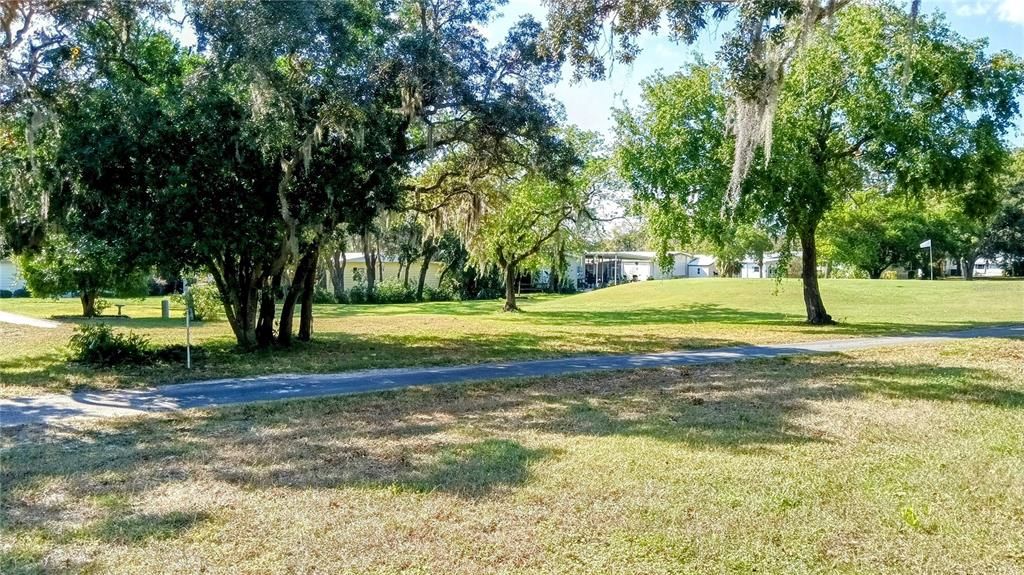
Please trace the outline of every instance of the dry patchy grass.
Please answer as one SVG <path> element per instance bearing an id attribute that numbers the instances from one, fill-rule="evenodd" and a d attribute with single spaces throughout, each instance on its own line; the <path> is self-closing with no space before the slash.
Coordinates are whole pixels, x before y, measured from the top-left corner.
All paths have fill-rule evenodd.
<path id="1" fill-rule="evenodd" d="M 6 439 L 2 459 L 2 572 L 177 573 L 821 573 L 1020 573 L 1024 562 L 1024 340 L 990 339 L 721 366 L 639 371 L 506 383 L 479 384 L 260 405 L 105 424 L 84 430 L 27 430 Z"/>
<path id="2" fill-rule="evenodd" d="M 824 328 L 804 325 L 799 282 L 789 280 L 778 286 L 773 281 L 716 279 L 642 282 L 568 297 L 538 296 L 523 302 L 523 314 L 501 314 L 499 302 L 490 301 L 374 306 L 318 306 L 315 341 L 286 350 L 246 354 L 235 352 L 229 327 L 222 321 L 197 325 L 192 336 L 202 349 L 192 373 L 177 363 L 135 368 L 95 370 L 65 363 L 61 352 L 77 321 L 67 320 L 56 331 L 0 324 L 0 397 L 83 388 L 133 387 L 207 378 L 305 372 L 333 372 L 364 368 L 421 365 L 439 365 L 591 353 L 630 353 L 713 347 L 741 343 L 773 343 L 956 328 L 1024 321 L 1024 281 L 943 282 L 823 280 L 823 291 L 831 312 L 843 324 Z M 114 325 L 143 333 L 157 345 L 183 344 L 184 332 L 181 320 L 159 320 L 159 300 L 128 301 L 125 310 L 133 319 L 104 319 Z M 77 301 L 0 300 L 0 309 L 42 317 L 74 314 L 80 310 Z"/>

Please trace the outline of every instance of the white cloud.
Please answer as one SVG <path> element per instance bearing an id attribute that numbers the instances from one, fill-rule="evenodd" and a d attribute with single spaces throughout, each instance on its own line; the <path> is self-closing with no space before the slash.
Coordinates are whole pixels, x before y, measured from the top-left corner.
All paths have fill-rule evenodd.
<path id="1" fill-rule="evenodd" d="M 998 18 L 1003 21 L 1024 26 L 1024 0 L 1002 0 L 997 10 Z"/>
<path id="2" fill-rule="evenodd" d="M 960 17 L 969 17 L 992 16 L 1001 21 L 1013 24 L 1024 25 L 1024 0 L 953 0 L 951 12 Z"/>
<path id="3" fill-rule="evenodd" d="M 974 3 L 957 1 L 955 4 L 954 14 L 963 17 L 972 17 L 986 15 L 992 10 L 995 4 L 993 0 L 984 1 L 976 0 Z"/>

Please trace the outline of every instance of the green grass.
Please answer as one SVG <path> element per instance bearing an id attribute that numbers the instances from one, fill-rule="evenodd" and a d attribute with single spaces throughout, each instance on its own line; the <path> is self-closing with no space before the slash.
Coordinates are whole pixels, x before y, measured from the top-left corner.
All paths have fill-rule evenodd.
<path id="1" fill-rule="evenodd" d="M 828 309 L 841 325 L 821 328 L 804 325 L 800 283 L 788 280 L 778 287 L 773 281 L 715 279 L 658 281 L 626 285 L 573 296 L 539 296 L 522 301 L 522 314 L 500 314 L 500 303 L 490 301 L 374 306 L 317 306 L 314 342 L 283 351 L 242 354 L 234 351 L 234 341 L 225 322 L 208 322 L 194 327 L 194 341 L 202 347 L 192 373 L 177 364 L 114 370 L 94 370 L 65 363 L 62 351 L 77 320 L 64 320 L 61 329 L 49 330 L 0 324 L 0 395 L 11 396 L 88 387 L 97 388 L 131 387 L 196 379 L 290 372 L 327 372 L 376 367 L 447 364 L 556 356 L 569 354 L 649 352 L 748 343 L 764 343 L 912 332 L 1024 321 L 1024 281 L 933 282 L 909 281 L 827 280 L 821 284 Z M 132 319 L 104 319 L 119 327 L 143 333 L 159 346 L 184 343 L 183 321 L 159 319 L 159 299 L 141 301 L 127 300 L 125 311 Z M 80 314 L 78 301 L 0 300 L 0 310 L 42 317 Z"/>
<path id="2" fill-rule="evenodd" d="M 1021 573 L 1024 563 L 1024 339 L 988 339 L 716 366 L 626 372 L 529 381 L 425 388 L 369 395 L 267 404 L 108 423 L 77 429 L 26 429 L 0 439 L 0 572 L 5 573 L 537 573 Z"/>

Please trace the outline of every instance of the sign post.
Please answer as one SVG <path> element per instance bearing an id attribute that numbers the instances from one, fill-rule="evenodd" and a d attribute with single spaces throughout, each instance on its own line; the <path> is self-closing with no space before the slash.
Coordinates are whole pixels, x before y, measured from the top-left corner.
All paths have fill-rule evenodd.
<path id="1" fill-rule="evenodd" d="M 927 247 L 929 250 L 929 270 L 930 280 L 934 280 L 934 269 L 932 255 L 932 240 L 928 239 L 921 243 L 920 246 L 922 249 Z"/>
<path id="2" fill-rule="evenodd" d="M 192 313 L 192 304 L 187 279 L 183 279 L 183 294 L 186 305 L 185 323 L 186 329 L 186 365 L 187 369 L 191 369 L 190 331 L 190 321 Z"/>

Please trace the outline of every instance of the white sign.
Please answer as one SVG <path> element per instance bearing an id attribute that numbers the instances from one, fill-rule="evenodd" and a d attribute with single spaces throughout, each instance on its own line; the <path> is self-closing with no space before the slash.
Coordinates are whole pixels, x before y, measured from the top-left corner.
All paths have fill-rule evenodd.
<path id="1" fill-rule="evenodd" d="M 929 238 L 929 240 L 926 240 L 920 244 L 919 248 L 929 248 L 932 246 L 932 242 Z"/>

